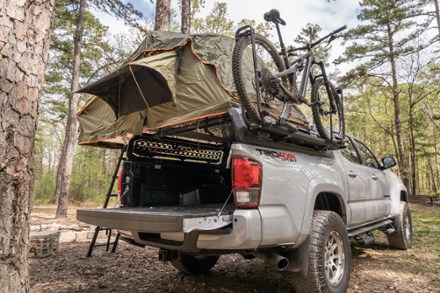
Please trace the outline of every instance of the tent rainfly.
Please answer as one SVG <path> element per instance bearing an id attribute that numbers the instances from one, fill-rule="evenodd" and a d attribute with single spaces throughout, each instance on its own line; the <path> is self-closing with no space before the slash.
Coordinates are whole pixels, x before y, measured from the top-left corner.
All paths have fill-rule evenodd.
<path id="1" fill-rule="evenodd" d="M 124 146 L 132 135 L 180 123 L 223 114 L 231 107 L 239 107 L 239 100 L 236 96 L 232 76 L 232 54 L 235 42 L 233 38 L 217 35 L 195 35 L 191 37 L 178 33 L 150 31 L 139 47 L 132 55 L 131 60 L 112 73 L 93 83 L 83 88 L 78 92 L 91 94 L 95 96 L 77 113 L 80 124 L 79 144 L 114 148 Z"/>

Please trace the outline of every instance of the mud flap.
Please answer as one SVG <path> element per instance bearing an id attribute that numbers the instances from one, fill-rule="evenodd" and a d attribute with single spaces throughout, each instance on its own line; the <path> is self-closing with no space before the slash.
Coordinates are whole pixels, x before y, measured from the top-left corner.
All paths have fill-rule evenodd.
<path id="1" fill-rule="evenodd" d="M 286 270 L 287 271 L 299 277 L 305 278 L 307 276 L 308 266 L 308 251 L 310 240 L 309 235 L 306 240 L 296 249 L 291 251 L 283 252 L 282 255 L 289 259 L 289 265 Z"/>

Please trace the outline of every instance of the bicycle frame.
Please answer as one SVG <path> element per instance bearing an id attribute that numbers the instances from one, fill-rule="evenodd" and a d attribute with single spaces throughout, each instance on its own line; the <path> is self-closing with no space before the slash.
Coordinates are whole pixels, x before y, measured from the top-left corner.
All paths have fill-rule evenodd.
<path id="1" fill-rule="evenodd" d="M 332 115 L 338 112 L 334 99 L 334 95 L 324 67 L 324 63 L 315 61 L 314 55 L 311 49 L 326 39 L 330 42 L 336 38 L 336 34 L 346 28 L 346 26 L 340 28 L 320 39 L 303 47 L 297 48 L 287 51 L 285 47 L 279 25 L 286 23 L 279 17 L 279 13 L 274 14 L 270 14 L 265 14 L 265 19 L 275 23 L 281 48 L 281 56 L 287 69 L 281 72 L 276 73 L 272 73 L 272 81 L 276 83 L 285 96 L 281 97 L 277 97 L 283 104 L 279 118 L 279 124 L 285 126 L 291 111 L 293 103 L 298 104 L 305 103 L 309 108 L 318 107 L 320 112 L 325 112 L 320 115 L 326 115 L 330 114 L 330 126 L 332 130 Z M 321 109 L 322 101 L 318 100 L 309 102 L 305 97 L 309 84 L 309 79 L 312 86 L 317 79 L 322 77 L 329 100 L 329 106 L 328 110 Z M 255 69 L 257 68 L 257 57 L 255 45 L 255 33 L 253 29 L 250 25 L 246 25 L 237 30 L 236 37 L 249 36 L 251 41 L 253 63 Z M 256 88 L 257 111 L 260 115 L 265 116 L 270 113 L 263 110 L 259 86 L 260 80 L 260 75 L 256 69 L 253 77 Z M 305 50 L 308 52 L 289 62 L 289 53 L 297 50 Z M 312 72 L 312 67 L 318 64 L 320 72 L 318 75 L 314 76 Z M 302 74 L 298 90 L 296 71 L 302 70 Z M 288 79 L 283 82 L 284 78 Z"/>
<path id="2" fill-rule="evenodd" d="M 333 94 L 328 84 L 328 80 L 323 63 L 324 62 L 316 62 L 311 48 L 307 48 L 308 52 L 290 62 L 290 68 L 282 72 L 275 74 L 274 75 L 279 86 L 283 91 L 286 94 L 296 103 L 303 103 L 310 107 L 311 105 L 305 97 L 309 80 L 313 83 L 317 77 L 323 77 L 327 93 L 330 97 L 331 105 L 330 103 L 332 113 L 334 112 L 336 107 L 333 102 Z M 291 105 L 287 102 L 280 116 L 280 122 L 283 123 L 289 116 Z M 298 69 L 298 65 L 304 66 L 302 69 L 301 82 L 300 80 L 299 92 L 298 92 L 296 83 L 297 79 L 296 72 Z M 288 76 L 291 81 L 292 90 L 287 89 L 279 79 L 286 76 Z M 318 65 L 322 73 L 313 77 L 311 69 L 313 65 Z"/>
<path id="3" fill-rule="evenodd" d="M 321 42 L 325 39 L 333 36 L 334 32 L 322 38 L 315 42 L 304 47 L 294 49 L 293 51 L 302 50 L 307 50 L 306 53 L 290 62 L 288 60 L 288 55 L 283 43 L 281 33 L 278 24 L 276 24 L 281 47 L 281 52 L 285 61 L 289 66 L 287 70 L 274 74 L 274 76 L 278 84 L 285 94 L 289 96 L 295 103 L 303 103 L 310 107 L 311 105 L 305 97 L 309 80 L 312 84 L 316 78 L 323 77 L 326 90 L 330 98 L 330 113 L 336 113 L 336 106 L 334 102 L 333 94 L 330 88 L 324 65 L 322 61 L 316 63 L 312 49 L 313 47 Z M 290 111 L 290 103 L 287 103 L 280 116 L 280 122 L 283 123 L 289 115 Z M 303 66 L 301 79 L 298 93 L 296 82 L 297 78 L 296 73 L 299 65 Z M 289 80 L 291 83 L 292 91 L 285 87 L 279 79 L 288 75 Z M 318 65 L 320 69 L 321 74 L 313 77 L 311 69 L 313 65 Z"/>

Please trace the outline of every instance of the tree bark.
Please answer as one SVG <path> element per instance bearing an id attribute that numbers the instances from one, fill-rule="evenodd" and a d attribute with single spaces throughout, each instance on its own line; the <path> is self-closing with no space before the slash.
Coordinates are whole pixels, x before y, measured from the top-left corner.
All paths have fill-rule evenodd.
<path id="1" fill-rule="evenodd" d="M 170 3 L 171 5 L 171 0 L 157 0 L 156 3 L 156 11 L 155 22 L 155 26 L 154 30 L 157 31 L 169 31 L 170 29 L 170 20 L 171 10 Z"/>
<path id="2" fill-rule="evenodd" d="M 440 182 L 439 171 L 439 167 L 440 165 L 438 159 L 439 156 L 437 155 L 433 157 L 434 162 L 434 166 L 436 166 L 435 170 L 434 168 L 433 170 L 432 165 L 430 159 L 431 158 L 428 158 L 428 162 L 430 163 L 431 168 L 431 172 L 433 179 L 433 187 L 431 191 L 438 194 L 437 186 L 436 182 Z M 435 129 L 433 129 L 433 133 L 434 133 L 433 137 L 434 143 L 434 152 L 435 154 L 439 154 L 438 145 L 438 136 L 436 133 Z"/>
<path id="3" fill-rule="evenodd" d="M 182 4 L 181 23 L 181 32 L 185 34 L 190 35 L 191 27 L 191 0 L 182 0 Z"/>
<path id="4" fill-rule="evenodd" d="M 430 190 L 430 194 L 436 194 L 437 190 L 437 182 L 436 178 L 435 173 L 432 166 L 431 157 L 427 157 L 427 160 L 429 169 L 430 177 L 429 175 L 431 186 Z"/>
<path id="5" fill-rule="evenodd" d="M 80 95 L 75 93 L 79 88 L 80 67 L 81 59 L 81 54 L 82 40 L 84 28 L 84 17 L 86 9 L 86 0 L 80 0 L 80 4 L 79 9 L 74 40 L 74 53 L 71 88 L 71 92 L 69 95 L 69 109 L 66 126 L 65 137 L 57 172 L 57 179 L 55 192 L 55 196 L 58 200 L 56 215 L 56 218 L 67 217 L 68 199 L 73 162 L 74 148 L 75 141 L 77 130 L 77 121 L 76 114 L 78 110 L 78 104 Z"/>
<path id="6" fill-rule="evenodd" d="M 29 292 L 27 257 L 29 238 L 29 223 L 32 200 L 32 185 L 33 169 L 32 154 L 38 109 L 38 94 L 43 83 L 44 73 L 49 45 L 51 24 L 54 7 L 54 0 L 9 0 L 0 2 L 0 292 Z"/>
<path id="7" fill-rule="evenodd" d="M 435 14 L 437 23 L 438 33 L 438 39 L 440 43 L 440 13 L 439 0 L 434 0 L 435 10 Z"/>
<path id="8" fill-rule="evenodd" d="M 414 131 L 414 106 L 415 106 L 412 101 L 412 98 L 410 96 L 409 107 L 409 121 L 408 121 L 410 132 L 410 152 L 411 174 L 411 193 L 414 195 L 418 194 L 417 190 L 418 188 L 417 173 L 418 173 L 417 169 L 416 146 Z"/>

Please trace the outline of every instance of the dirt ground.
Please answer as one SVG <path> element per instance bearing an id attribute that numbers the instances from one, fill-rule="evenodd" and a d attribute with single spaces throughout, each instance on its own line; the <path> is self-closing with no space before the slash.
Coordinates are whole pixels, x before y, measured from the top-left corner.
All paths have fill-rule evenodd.
<path id="1" fill-rule="evenodd" d="M 217 264 L 207 275 L 191 276 L 178 272 L 171 264 L 158 262 L 158 250 L 153 248 L 140 248 L 121 242 L 114 254 L 105 251 L 103 247 L 96 247 L 91 258 L 86 257 L 88 242 L 77 242 L 75 243 L 62 243 L 58 252 L 50 257 L 38 259 L 30 259 L 31 292 L 173 292 L 177 293 L 188 292 L 223 292 L 228 293 L 237 292 L 296 292 L 287 273 L 280 273 L 260 260 L 246 260 L 238 255 L 222 256 Z M 406 251 L 389 250 L 385 237 L 376 232 L 377 242 L 369 247 L 362 247 L 354 243 L 352 245 L 352 267 L 350 283 L 348 292 L 440 292 L 440 257 L 424 245 L 425 241 L 416 241 L 413 249 Z M 52 207 L 35 207 L 31 224 L 43 224 L 53 219 Z M 432 211 L 433 216 L 440 217 L 440 205 L 432 207 L 411 204 L 412 210 Z M 73 219 L 73 210 L 64 224 L 74 225 L 78 223 Z M 414 237 L 419 237 L 415 228 Z"/>

